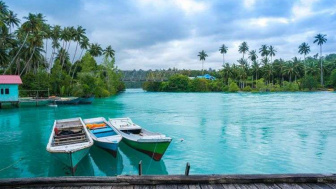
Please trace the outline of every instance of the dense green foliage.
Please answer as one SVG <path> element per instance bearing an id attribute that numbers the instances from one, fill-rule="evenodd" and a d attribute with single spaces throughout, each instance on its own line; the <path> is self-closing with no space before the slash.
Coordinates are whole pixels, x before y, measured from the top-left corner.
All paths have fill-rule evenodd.
<path id="1" fill-rule="evenodd" d="M 49 26 L 45 18 L 41 13 L 35 14 L 29 13 L 21 25 L 19 20 L 16 14 L 9 10 L 5 3 L 0 1 L 1 8 L 0 15 L 0 74 L 11 74 L 20 75 L 24 83 L 20 87 L 20 95 L 32 95 L 33 90 L 39 90 L 39 96 L 45 96 L 49 94 L 53 95 L 68 96 L 89 96 L 104 97 L 112 95 L 125 89 L 124 83 L 120 82 L 121 75 L 114 65 L 115 61 L 115 52 L 110 45 L 104 49 L 98 43 L 90 44 L 86 34 L 86 30 L 80 26 L 76 27 Z M 97 64 L 95 57 L 104 55 L 104 62 Z M 75 52 L 70 55 L 69 50 L 71 45 L 75 45 Z"/>

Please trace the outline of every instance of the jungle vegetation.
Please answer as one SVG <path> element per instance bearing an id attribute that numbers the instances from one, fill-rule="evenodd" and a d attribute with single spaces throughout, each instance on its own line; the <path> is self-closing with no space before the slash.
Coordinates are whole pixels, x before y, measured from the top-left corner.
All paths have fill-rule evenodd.
<path id="1" fill-rule="evenodd" d="M 20 86 L 21 91 L 28 90 L 44 90 L 49 89 L 51 95 L 70 96 L 89 96 L 104 97 L 112 95 L 124 90 L 124 85 L 120 80 L 121 75 L 115 65 L 115 52 L 110 45 L 103 49 L 99 43 L 91 43 L 86 35 L 86 29 L 81 26 L 76 27 L 72 26 L 63 27 L 58 25 L 49 25 L 44 15 L 40 13 L 34 14 L 30 13 L 21 20 L 17 16 L 3 1 L 0 1 L 0 74 L 11 74 L 20 75 L 24 84 Z M 103 61 L 99 65 L 94 58 L 103 56 Z M 69 50 L 72 45 L 76 50 L 71 54 Z M 23 92 L 21 95 L 27 95 L 28 93 Z"/>

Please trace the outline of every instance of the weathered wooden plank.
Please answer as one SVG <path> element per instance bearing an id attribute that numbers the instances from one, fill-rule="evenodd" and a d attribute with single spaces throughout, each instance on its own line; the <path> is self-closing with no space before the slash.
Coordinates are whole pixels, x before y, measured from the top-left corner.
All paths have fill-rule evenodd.
<path id="1" fill-rule="evenodd" d="M 301 188 L 308 189 L 313 189 L 311 187 L 304 183 L 300 183 L 298 184 Z"/>
<path id="2" fill-rule="evenodd" d="M 244 184 L 245 187 L 249 189 L 259 189 L 253 184 Z"/>
<path id="3" fill-rule="evenodd" d="M 334 189 L 336 189 L 336 183 L 325 183 Z"/>
<path id="4" fill-rule="evenodd" d="M 176 186 L 178 187 L 176 188 L 181 189 L 189 189 L 189 186 L 184 184 L 180 184 Z"/>
<path id="5" fill-rule="evenodd" d="M 134 189 L 134 186 L 132 185 L 116 185 L 112 186 L 112 189 Z"/>
<path id="6" fill-rule="evenodd" d="M 223 189 L 223 185 L 221 184 L 212 184 L 209 186 L 213 189 Z"/>
<path id="7" fill-rule="evenodd" d="M 135 184 L 134 189 L 154 189 L 157 187 L 154 185 L 136 185 Z"/>
<path id="8" fill-rule="evenodd" d="M 236 189 L 236 187 L 232 184 L 224 184 L 222 185 L 224 189 Z"/>
<path id="9" fill-rule="evenodd" d="M 246 184 L 234 184 L 234 186 L 238 189 L 249 189 L 244 185 Z"/>
<path id="10" fill-rule="evenodd" d="M 280 188 L 285 189 L 304 189 L 298 185 L 299 184 L 285 183 L 280 183 L 278 184 L 277 184 Z"/>
<path id="11" fill-rule="evenodd" d="M 189 189 L 201 189 L 201 187 L 197 184 L 192 184 L 187 186 L 189 186 Z"/>
<path id="12" fill-rule="evenodd" d="M 254 185 L 259 189 L 268 189 L 271 188 L 263 183 L 255 183 Z"/>
<path id="13" fill-rule="evenodd" d="M 326 184 L 322 183 L 310 183 L 307 185 L 313 188 L 320 189 L 333 189 L 333 188 Z"/>
<path id="14" fill-rule="evenodd" d="M 170 184 L 168 185 L 156 185 L 156 189 L 177 189 L 177 185 Z"/>
<path id="15" fill-rule="evenodd" d="M 210 185 L 208 184 L 200 184 L 201 189 L 212 189 Z"/>

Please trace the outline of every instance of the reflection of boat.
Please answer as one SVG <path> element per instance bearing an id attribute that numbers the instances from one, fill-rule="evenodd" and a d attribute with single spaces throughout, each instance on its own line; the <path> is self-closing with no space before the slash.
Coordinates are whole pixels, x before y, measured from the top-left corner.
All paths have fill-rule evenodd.
<path id="1" fill-rule="evenodd" d="M 47 146 L 47 150 L 58 159 L 66 165 L 71 168 L 73 173 L 75 172 L 77 164 L 88 154 L 90 148 L 93 144 L 93 141 L 88 132 L 81 118 L 73 118 L 71 119 L 55 120 L 52 132 Z"/>
<path id="2" fill-rule="evenodd" d="M 129 160 L 133 168 L 132 172 L 137 173 L 138 171 L 138 165 L 141 160 L 142 162 L 142 170 L 144 175 L 167 175 L 168 173 L 165 164 L 163 160 L 157 161 L 155 161 L 147 156 L 147 155 L 140 152 L 130 147 L 123 142 L 121 142 L 119 146 L 120 146 L 121 155 L 122 154 L 126 155 L 124 156 L 123 157 Z"/>
<path id="3" fill-rule="evenodd" d="M 90 104 L 94 101 L 95 97 L 93 96 L 89 97 L 81 97 L 79 103 L 80 104 Z"/>
<path id="4" fill-rule="evenodd" d="M 94 144 L 111 152 L 114 157 L 116 156 L 118 149 L 118 145 L 122 138 L 122 137 L 117 130 L 110 125 L 111 124 L 106 121 L 106 119 L 102 117 L 98 117 L 98 118 L 85 119 L 83 120 L 86 125 L 86 126 L 89 131 L 90 135 L 94 141 Z"/>
<path id="5" fill-rule="evenodd" d="M 19 106 L 44 106 L 48 104 L 49 103 L 49 99 L 42 99 L 29 97 L 25 97 L 23 98 L 19 98 Z"/>
<path id="6" fill-rule="evenodd" d="M 113 158 L 107 151 L 103 150 L 102 149 L 95 146 L 93 146 L 90 151 L 90 156 L 92 157 L 93 161 L 99 170 L 99 171 L 95 173 L 95 176 L 114 176 L 122 174 L 123 169 L 124 169 L 122 155 L 119 153 L 118 152 L 116 158 Z"/>
<path id="7" fill-rule="evenodd" d="M 148 131 L 133 123 L 130 118 L 117 118 L 115 119 L 109 119 L 110 123 L 117 129 L 119 130 L 122 136 L 125 143 L 131 147 L 148 155 L 158 162 L 161 159 L 169 145 L 172 139 L 163 135 L 159 133 L 155 133 Z"/>
<path id="8" fill-rule="evenodd" d="M 73 174 L 70 170 L 69 172 L 69 167 L 59 161 L 56 160 L 58 159 L 52 158 L 51 157 L 49 164 L 48 169 L 49 167 L 48 176 L 49 177 L 68 176 Z M 92 158 L 91 159 L 89 154 L 82 159 L 80 164 L 77 166 L 75 175 L 78 176 L 95 176 L 95 175 Z"/>
<path id="9" fill-rule="evenodd" d="M 53 101 L 58 105 L 67 105 L 71 104 L 75 105 L 79 103 L 80 99 L 79 97 L 59 97 L 61 98 L 57 98 Z"/>

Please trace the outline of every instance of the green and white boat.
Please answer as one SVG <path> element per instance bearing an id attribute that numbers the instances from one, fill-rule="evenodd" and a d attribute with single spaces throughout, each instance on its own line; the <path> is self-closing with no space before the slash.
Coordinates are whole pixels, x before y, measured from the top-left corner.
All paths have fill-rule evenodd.
<path id="1" fill-rule="evenodd" d="M 130 118 L 119 118 L 111 119 L 110 117 L 109 121 L 113 127 L 115 127 L 121 134 L 125 143 L 131 147 L 148 155 L 152 158 L 157 161 L 161 160 L 161 159 L 168 147 L 172 139 L 162 134 L 158 133 L 151 132 L 142 128 L 138 125 L 134 124 Z"/>
<path id="2" fill-rule="evenodd" d="M 67 119 L 59 120 L 55 120 L 52 132 L 49 141 L 47 145 L 47 151 L 51 153 L 55 157 L 66 165 L 71 168 L 72 173 L 74 174 L 77 164 L 88 154 L 89 150 L 93 144 L 93 141 L 81 118 L 76 118 Z"/>

